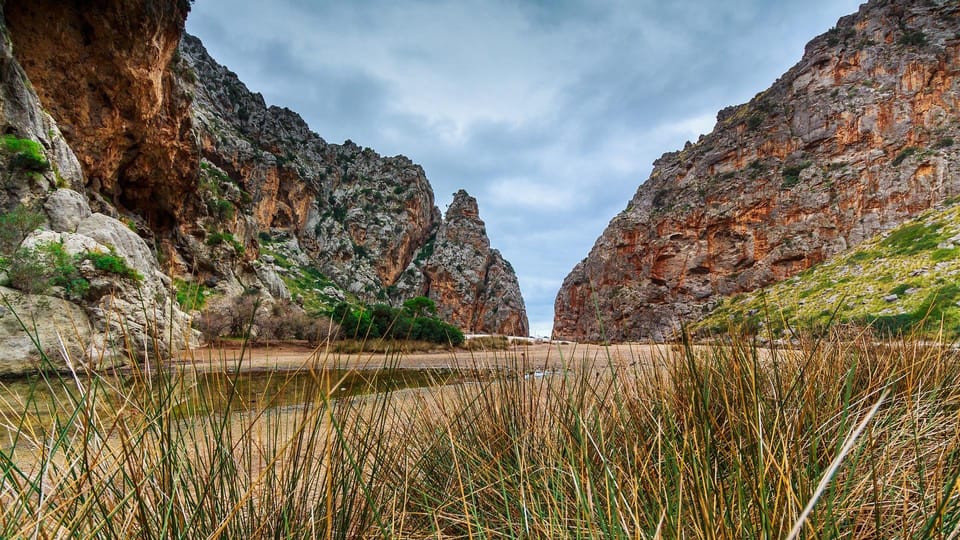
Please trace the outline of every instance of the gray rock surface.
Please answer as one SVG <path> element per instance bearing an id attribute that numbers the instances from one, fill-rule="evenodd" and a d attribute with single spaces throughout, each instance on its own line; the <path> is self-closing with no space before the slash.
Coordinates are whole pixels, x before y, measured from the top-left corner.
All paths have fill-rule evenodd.
<path id="1" fill-rule="evenodd" d="M 385 157 L 354 143 L 329 144 L 311 130 L 299 115 L 285 108 L 268 107 L 260 94 L 251 93 L 236 75 L 214 61 L 195 37 L 185 35 L 180 45 L 181 56 L 193 74 L 190 90 L 194 95 L 193 116 L 203 154 L 201 186 L 220 186 L 204 191 L 205 207 L 224 199 L 228 186 L 249 194 L 249 202 L 233 201 L 239 213 L 255 217 L 252 227 L 208 213 L 197 221 L 197 229 L 209 231 L 224 227 L 252 250 L 258 247 L 254 240 L 261 231 L 297 240 L 281 249 L 290 263 L 316 268 L 340 288 L 369 303 L 388 301 L 396 305 L 414 295 L 431 293 L 442 313 L 476 329 L 491 320 L 498 332 L 508 326 L 526 334 L 526 316 L 512 267 L 498 263 L 496 275 L 500 281 L 513 283 L 507 304 L 499 302 L 496 296 L 486 295 L 486 273 L 492 257 L 486 234 L 451 236 L 443 231 L 456 231 L 456 227 L 444 228 L 430 185 L 422 168 L 403 156 Z M 426 252 L 432 250 L 445 277 L 457 286 L 441 294 L 424 286 L 430 280 L 424 276 Z M 284 298 L 278 273 L 284 270 L 273 260 L 255 263 L 255 274 L 274 297 Z M 219 274 L 239 274 L 238 270 L 219 267 Z M 216 266 L 213 260 L 197 265 L 204 268 Z M 465 260 L 446 265 L 458 257 Z M 200 254 L 197 260 L 211 259 Z"/>
<path id="2" fill-rule="evenodd" d="M 104 339 L 94 344 L 89 352 L 95 357 L 132 351 L 139 355 L 155 355 L 197 344 L 196 333 L 191 329 L 189 316 L 181 311 L 170 288 L 170 279 L 160 271 L 159 265 L 142 238 L 128 228 L 123 222 L 97 212 L 81 222 L 77 228 L 77 234 L 92 238 L 121 257 L 143 278 L 139 281 L 109 273 L 97 272 L 91 267 L 83 269 L 91 284 L 91 290 L 96 299 L 88 311 L 95 326 L 103 332 Z"/>
<path id="3" fill-rule="evenodd" d="M 480 219 L 477 200 L 461 189 L 455 195 L 427 255 L 421 260 L 415 260 L 404 274 L 397 288 L 405 297 L 424 295 L 434 299 L 441 317 L 454 323 L 469 333 L 483 333 L 526 336 L 529 332 L 529 325 L 518 281 L 512 267 L 497 250 L 491 249 L 484 222 Z"/>
<path id="4" fill-rule="evenodd" d="M 75 232 L 80 223 L 92 215 L 88 202 L 83 195 L 75 191 L 62 188 L 55 191 L 48 196 L 44 205 L 51 227 L 54 231 L 69 232 Z"/>
<path id="5" fill-rule="evenodd" d="M 145 279 L 145 283 L 153 285 L 155 281 L 162 279 L 156 259 L 142 238 L 127 227 L 123 222 L 100 213 L 96 213 L 81 221 L 76 228 L 76 233 L 93 239 L 109 248 L 113 248 L 117 254 L 123 257 L 127 264 L 142 274 Z"/>
<path id="6" fill-rule="evenodd" d="M 44 110 L 26 75 L 15 57 L 8 30 L 0 19 L 0 132 L 40 143 L 46 158 L 51 166 L 50 170 L 39 174 L 43 181 L 28 182 L 29 178 L 5 178 L 5 189 L 0 189 L 0 207 L 11 206 L 17 202 L 32 201 L 41 196 L 44 188 L 60 184 L 80 188 L 83 184 L 83 176 L 78 159 L 67 144 L 54 120 Z M 13 174 L 4 167 L 6 175 Z"/>
<path id="7" fill-rule="evenodd" d="M 78 306 L 65 300 L 50 296 L 29 295 L 4 287 L 0 287 L 0 376 L 28 374 L 43 368 L 58 370 L 68 370 L 67 357 L 75 369 L 87 367 L 86 344 L 93 332 L 92 327 L 84 311 Z M 47 362 L 41 360 L 45 355 Z"/>

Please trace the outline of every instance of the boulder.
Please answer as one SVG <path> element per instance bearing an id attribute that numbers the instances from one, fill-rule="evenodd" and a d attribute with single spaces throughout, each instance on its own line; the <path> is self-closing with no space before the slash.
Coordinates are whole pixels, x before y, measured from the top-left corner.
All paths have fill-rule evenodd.
<path id="1" fill-rule="evenodd" d="M 159 272 L 159 266 L 149 248 L 143 239 L 118 220 L 100 213 L 95 213 L 81 222 L 77 227 L 77 233 L 89 237 L 106 246 L 113 248 L 117 254 L 123 257 L 129 266 L 141 273 L 148 280 L 154 279 L 154 273 Z"/>
<path id="2" fill-rule="evenodd" d="M 93 332 L 92 325 L 83 310 L 77 305 L 56 297 L 24 294 L 9 288 L 0 287 L 0 376 L 29 374 L 44 368 L 59 370 L 68 370 L 71 364 L 75 369 L 88 364 L 85 348 Z"/>
<path id="3" fill-rule="evenodd" d="M 44 205 L 51 227 L 54 231 L 67 232 L 74 232 L 82 221 L 90 217 L 92 213 L 86 199 L 81 193 L 68 189 L 58 189 L 48 197 Z"/>

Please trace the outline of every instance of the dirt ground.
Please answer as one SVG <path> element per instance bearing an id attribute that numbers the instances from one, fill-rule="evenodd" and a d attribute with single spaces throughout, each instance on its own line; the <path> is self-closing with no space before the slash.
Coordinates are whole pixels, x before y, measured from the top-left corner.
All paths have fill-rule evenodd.
<path id="1" fill-rule="evenodd" d="M 284 345 L 250 348 L 242 351 L 239 347 L 200 348 L 184 352 L 179 361 L 185 367 L 190 366 L 200 370 L 235 369 L 238 363 L 243 371 L 265 371 L 336 368 L 351 369 L 379 369 L 387 367 L 398 369 L 519 369 L 529 372 L 579 368 L 588 365 L 592 367 L 608 366 L 621 367 L 650 364 L 672 353 L 670 346 L 630 343 L 606 346 L 560 342 L 530 344 L 517 342 L 507 350 L 485 351 L 467 351 L 461 350 L 383 355 L 376 353 L 348 354 L 333 352 L 322 347 L 317 349 L 295 345 Z"/>

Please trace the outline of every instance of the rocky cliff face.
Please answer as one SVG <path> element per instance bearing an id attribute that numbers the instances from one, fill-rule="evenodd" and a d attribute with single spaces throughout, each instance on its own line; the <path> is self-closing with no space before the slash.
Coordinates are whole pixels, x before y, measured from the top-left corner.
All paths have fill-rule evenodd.
<path id="1" fill-rule="evenodd" d="M 443 267 L 443 253 L 463 248 L 442 220 L 423 170 L 403 156 L 388 158 L 352 143 L 326 144 L 295 112 L 267 105 L 208 55 L 198 40 L 182 35 L 189 2 L 177 0 L 158 2 L 106 0 L 78 3 L 46 1 L 0 2 L 4 17 L 0 29 L 0 221 L 0 285 L 0 295 L 22 315 L 45 323 L 37 328 L 42 336 L 60 336 L 74 361 L 111 362 L 134 355 L 161 354 L 197 339 L 175 298 L 173 278 L 200 280 L 228 298 L 258 289 L 265 300 L 294 299 L 309 312 L 320 312 L 341 300 L 401 303 L 406 293 L 431 294 L 444 314 L 470 313 L 471 331 L 526 331 L 526 317 L 514 274 L 485 238 L 461 238 L 483 245 L 481 267 Z M 8 308 L 0 309 L 0 374 L 36 369 L 41 356 Z M 400 288 L 401 276 L 430 283 L 420 263 L 431 248 L 437 256 L 429 270 L 460 284 L 473 283 L 469 296 L 434 295 L 429 288 Z M 44 343 L 44 353 L 63 366 L 58 344 Z"/>
<path id="2" fill-rule="evenodd" d="M 385 157 L 349 141 L 331 145 L 309 129 L 302 117 L 286 108 L 267 107 L 261 95 L 250 92 L 234 74 L 214 61 L 195 37 L 184 36 L 180 50 L 184 83 L 194 96 L 193 115 L 202 153 L 200 191 L 206 201 L 194 222 L 183 224 L 185 233 L 202 237 L 221 227 L 228 229 L 246 249 L 251 265 L 290 281 L 290 269 L 273 253 L 261 259 L 259 244 L 275 237 L 296 240 L 285 245 L 281 258 L 303 260 L 343 290 L 367 302 L 390 302 L 397 304 L 415 295 L 431 295 L 441 313 L 468 331 L 495 333 L 527 332 L 526 316 L 514 271 L 490 245 L 474 199 L 457 197 L 445 222 L 434 204 L 434 194 L 422 168 L 403 156 Z M 234 186 L 240 197 L 227 200 L 238 212 L 225 222 L 213 185 Z M 475 235 L 459 234 L 459 207 L 472 205 L 472 217 L 479 226 Z M 430 286 L 435 274 L 456 285 L 442 294 Z M 460 261 L 459 253 L 476 248 L 477 260 Z M 320 301 L 337 301 L 341 296 L 331 293 Z M 429 258 L 432 262 L 428 267 L 421 264 Z"/>
<path id="3" fill-rule="evenodd" d="M 312 257 L 318 269 L 344 288 L 367 301 L 385 299 L 385 289 L 393 283 L 440 222 L 439 211 L 435 207 L 433 193 L 422 169 L 403 156 L 388 158 L 348 141 L 342 145 L 328 144 L 310 129 L 299 115 L 285 108 L 267 107 L 261 95 L 251 93 L 233 73 L 215 62 L 195 37 L 184 36 L 180 54 L 191 74 L 187 83 L 195 94 L 193 111 L 204 160 L 201 188 L 212 183 L 217 174 L 250 195 L 237 216 L 250 216 L 250 225 L 235 231 L 245 245 L 256 248 L 257 230 L 290 232 L 300 240 L 300 246 Z M 200 224 L 192 233 L 219 223 L 235 229 L 215 214 L 214 223 Z"/>
<path id="4" fill-rule="evenodd" d="M 408 266 L 396 288 L 406 297 L 427 296 L 434 300 L 442 317 L 468 332 L 527 336 L 529 329 L 525 308 L 515 273 L 510 265 L 496 249 L 491 249 L 484 222 L 480 219 L 477 200 L 461 189 L 455 195 L 435 236 L 426 247 L 424 252 Z"/>
<path id="5" fill-rule="evenodd" d="M 81 3 L 52 0 L 6 2 L 3 9 L 17 59 L 24 68 L 43 105 L 56 120 L 83 167 L 87 191 L 107 200 L 111 205 L 145 218 L 151 229 L 167 230 L 183 215 L 183 194 L 193 191 L 197 161 L 190 133 L 189 98 L 181 92 L 169 67 L 177 47 L 189 7 L 188 1 L 139 1 L 97 0 Z"/>
<path id="6" fill-rule="evenodd" d="M 170 279 L 161 273 L 148 244 L 122 221 L 91 210 L 83 192 L 85 183 L 82 166 L 55 121 L 43 108 L 34 86 L 19 63 L 7 28 L 0 22 L 0 162 L 0 228 L 0 281 L 20 287 L 20 291 L 0 286 L 0 375 L 36 370 L 45 354 L 50 367 L 64 368 L 69 360 L 75 368 L 83 364 L 105 365 L 123 359 L 128 353 L 150 355 L 191 342 L 188 317 L 178 309 L 170 289 Z M 132 271 L 127 277 L 91 263 L 92 256 L 115 257 Z M 23 330 L 30 327 L 41 347 Z M 168 338 L 177 335 L 176 344 Z"/>
<path id="7" fill-rule="evenodd" d="M 566 278 L 556 300 L 555 336 L 576 339 L 664 339 L 674 334 L 682 322 L 701 319 L 721 298 L 777 282 L 888 229 L 960 192 L 960 5 L 945 1 L 873 0 L 807 45 L 803 59 L 767 90 L 746 104 L 721 111 L 713 132 L 678 152 L 665 154 L 623 212 L 612 220 L 589 254 Z"/>

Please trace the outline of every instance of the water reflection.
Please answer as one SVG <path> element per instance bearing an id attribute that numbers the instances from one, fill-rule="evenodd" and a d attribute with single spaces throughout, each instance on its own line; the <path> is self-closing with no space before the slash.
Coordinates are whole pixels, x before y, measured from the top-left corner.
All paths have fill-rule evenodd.
<path id="1" fill-rule="evenodd" d="M 224 373 L 220 372 L 182 372 L 169 376 L 124 372 L 76 379 L 56 374 L 9 380 L 0 380 L 0 449 L 10 449 L 15 443 L 15 433 L 46 431 L 55 426 L 67 424 L 78 411 L 90 411 L 83 404 L 92 403 L 95 412 L 106 413 L 139 408 L 141 402 L 130 408 L 123 405 L 133 394 L 138 402 L 153 400 L 155 410 L 166 409 L 182 418 L 200 414 L 239 413 L 292 407 L 319 401 L 445 384 L 450 383 L 456 374 L 451 370 L 378 369 L 374 370 L 334 370 Z M 144 377 L 154 377 L 145 384 Z"/>

